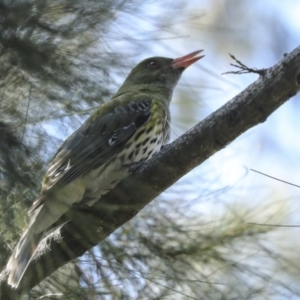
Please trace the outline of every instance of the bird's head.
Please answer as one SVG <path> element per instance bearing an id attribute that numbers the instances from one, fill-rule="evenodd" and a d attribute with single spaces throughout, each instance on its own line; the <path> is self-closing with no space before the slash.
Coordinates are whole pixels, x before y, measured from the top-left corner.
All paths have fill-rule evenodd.
<path id="1" fill-rule="evenodd" d="M 129 74 L 120 90 L 126 89 L 127 86 L 137 85 L 143 87 L 151 86 L 162 87 L 172 90 L 175 86 L 179 79 L 183 71 L 192 64 L 202 58 L 204 56 L 197 56 L 204 50 L 198 50 L 187 55 L 175 59 L 162 57 L 154 57 L 148 58 L 139 63 Z"/>

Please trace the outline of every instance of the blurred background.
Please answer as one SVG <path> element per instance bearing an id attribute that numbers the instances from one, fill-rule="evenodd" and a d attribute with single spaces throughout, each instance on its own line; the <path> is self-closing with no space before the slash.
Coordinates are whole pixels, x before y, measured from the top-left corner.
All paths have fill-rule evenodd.
<path id="1" fill-rule="evenodd" d="M 130 69 L 143 59 L 152 56 L 178 57 L 199 49 L 205 49 L 205 57 L 185 71 L 175 92 L 171 108 L 173 140 L 227 102 L 259 77 L 255 74 L 235 75 L 223 73 L 233 70 L 228 52 L 251 68 L 268 68 L 280 61 L 284 55 L 299 46 L 300 26 L 300 5 L 299 1 L 219 0 L 179 1 L 163 0 L 104 0 L 0 1 L 0 265 L 3 269 L 14 245 L 28 221 L 26 211 L 39 192 L 40 184 L 48 163 L 62 141 L 77 128 L 99 104 L 109 99 L 126 77 Z M 266 122 L 246 132 L 231 144 L 188 174 L 97 247 L 56 272 L 31 291 L 23 299 L 103 299 L 300 299 L 299 240 L 300 227 L 300 189 L 251 171 L 253 169 L 300 186 L 299 96 L 295 96 L 269 117 Z"/>

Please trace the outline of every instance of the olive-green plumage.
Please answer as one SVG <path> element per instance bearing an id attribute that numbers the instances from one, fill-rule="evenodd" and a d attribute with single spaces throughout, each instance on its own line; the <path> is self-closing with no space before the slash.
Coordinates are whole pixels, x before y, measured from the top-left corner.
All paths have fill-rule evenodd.
<path id="1" fill-rule="evenodd" d="M 69 210 L 72 205 L 80 202 L 90 205 L 99 200 L 101 196 L 110 190 L 129 174 L 128 166 L 132 163 L 147 160 L 160 150 L 162 145 L 168 142 L 170 134 L 170 119 L 169 104 L 171 100 L 173 90 L 181 75 L 183 70 L 203 56 L 197 56 L 200 51 L 196 51 L 181 58 L 174 59 L 159 57 L 148 58 L 137 65 L 130 73 L 124 83 L 110 101 L 99 106 L 80 128 L 76 131 L 61 145 L 49 166 L 42 184 L 41 195 L 33 204 L 29 211 L 31 219 L 29 225 L 23 234 L 14 251 L 6 267 L 10 272 L 8 283 L 17 289 L 36 248 L 44 232 Z"/>

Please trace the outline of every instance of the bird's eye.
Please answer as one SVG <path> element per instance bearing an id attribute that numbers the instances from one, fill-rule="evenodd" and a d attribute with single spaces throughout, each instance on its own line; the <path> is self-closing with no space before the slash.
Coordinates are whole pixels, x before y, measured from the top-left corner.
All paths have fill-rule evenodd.
<path id="1" fill-rule="evenodd" d="M 156 68 L 157 67 L 157 63 L 155 61 L 151 61 L 148 65 L 149 68 Z"/>

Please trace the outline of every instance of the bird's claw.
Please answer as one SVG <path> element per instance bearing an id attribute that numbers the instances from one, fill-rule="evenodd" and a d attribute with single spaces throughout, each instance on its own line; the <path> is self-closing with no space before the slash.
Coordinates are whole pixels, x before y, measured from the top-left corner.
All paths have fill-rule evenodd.
<path id="1" fill-rule="evenodd" d="M 128 168 L 130 173 L 131 173 L 137 169 L 145 163 L 144 161 L 139 161 L 141 162 L 136 162 L 125 164 L 123 166 Z"/>

